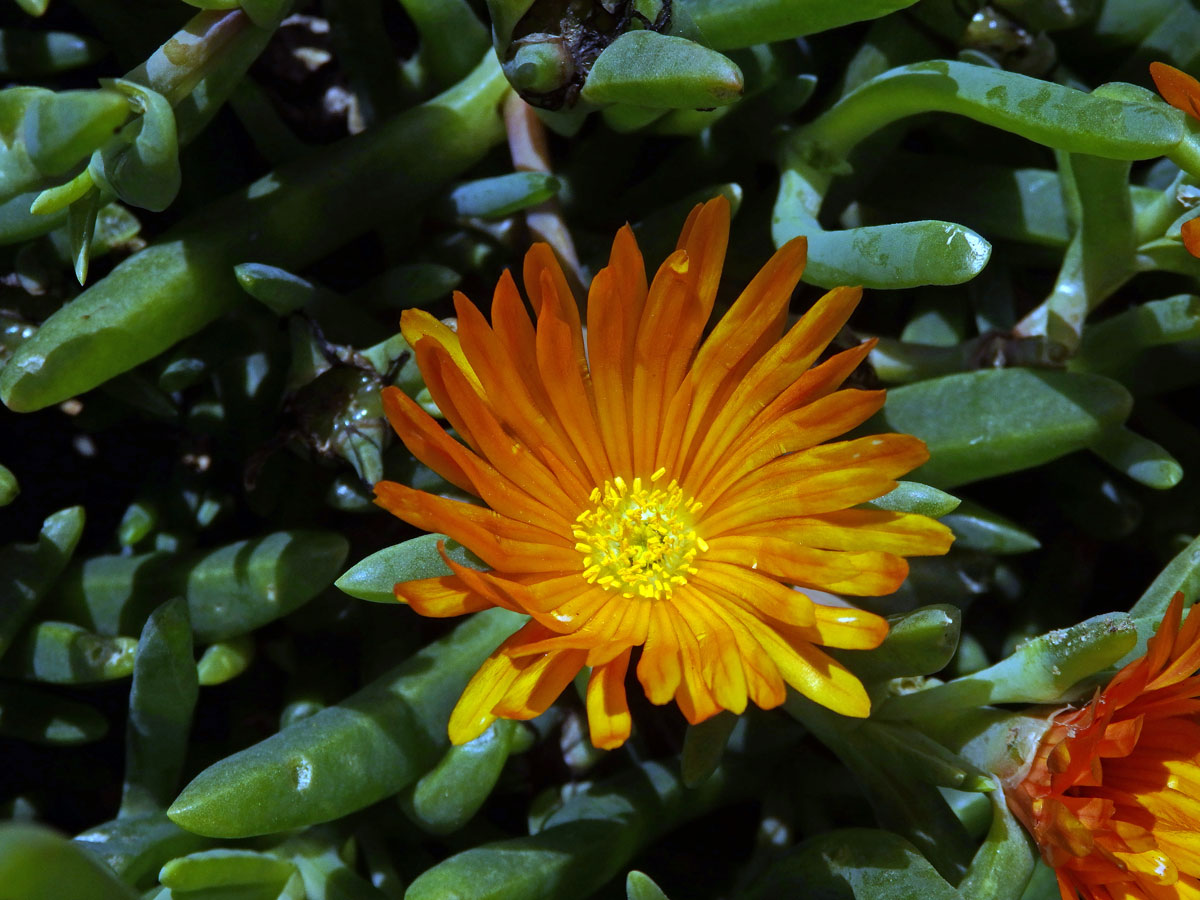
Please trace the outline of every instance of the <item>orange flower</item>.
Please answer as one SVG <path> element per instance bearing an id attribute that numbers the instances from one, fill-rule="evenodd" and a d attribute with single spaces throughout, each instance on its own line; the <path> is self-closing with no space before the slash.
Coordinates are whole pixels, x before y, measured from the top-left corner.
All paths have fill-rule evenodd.
<path id="1" fill-rule="evenodd" d="M 396 595 L 424 616 L 453 616 L 499 605 L 532 618 L 496 650 L 468 684 L 448 723 L 453 743 L 471 741 L 499 717 L 529 719 L 544 711 L 585 665 L 592 667 L 586 701 L 593 743 L 606 749 L 622 745 L 631 730 L 624 685 L 633 647 L 642 647 L 636 673 L 652 703 L 675 701 L 693 724 L 726 709 L 741 713 L 749 701 L 770 709 L 785 699 L 785 683 L 840 714 L 866 716 L 870 703 L 860 682 L 818 647 L 874 648 L 888 631 L 884 619 L 859 609 L 816 605 L 791 585 L 857 595 L 893 592 L 907 575 L 906 555 L 944 553 L 952 538 L 947 527 L 923 516 L 854 508 L 893 489 L 896 478 L 928 459 L 921 440 L 892 433 L 822 445 L 865 420 L 883 405 L 884 391 L 837 390 L 870 349 L 869 342 L 813 365 L 857 305 L 860 288 L 838 288 L 828 293 L 784 335 L 789 300 L 804 266 L 806 242 L 797 238 L 777 252 L 703 342 L 729 238 L 729 203 L 720 197 L 693 210 L 677 245 L 649 286 L 632 230 L 626 225 L 615 237 L 609 265 L 591 283 L 585 339 L 575 301 L 548 245 L 533 245 L 524 262 L 524 284 L 537 318 L 535 328 L 507 271 L 496 286 L 489 322 L 463 295 L 456 293 L 457 333 L 421 310 L 407 310 L 400 323 L 436 403 L 463 442 L 455 441 L 411 399 L 394 387 L 384 392 L 384 406 L 397 433 L 416 457 L 488 506 L 456 502 L 388 481 L 376 485 L 377 503 L 418 528 L 445 533 L 477 554 L 492 571 L 480 572 L 449 563 L 454 575 L 396 584 Z"/>
<path id="2" fill-rule="evenodd" d="M 1168 103 L 1186 113 L 1194 119 L 1200 120 L 1200 81 L 1176 68 L 1160 62 L 1151 62 L 1150 73 L 1159 92 Z M 1192 218 L 1182 224 L 1182 239 L 1185 247 L 1192 256 L 1200 257 L 1200 218 Z"/>
<path id="3" fill-rule="evenodd" d="M 1027 771 L 1014 779 L 1007 792 L 1009 805 L 1036 840 L 1047 863 L 1055 869 L 1063 900 L 1193 900 L 1200 897 L 1200 675 L 1200 604 L 1193 607 L 1181 628 L 1182 594 L 1175 595 L 1145 655 L 1124 667 L 1086 707 L 1056 712 Z"/>

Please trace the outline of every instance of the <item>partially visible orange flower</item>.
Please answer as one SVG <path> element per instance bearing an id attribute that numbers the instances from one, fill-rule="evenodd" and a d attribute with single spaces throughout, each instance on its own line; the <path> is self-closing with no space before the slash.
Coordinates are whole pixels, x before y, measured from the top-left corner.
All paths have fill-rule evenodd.
<path id="1" fill-rule="evenodd" d="M 1160 94 L 1171 105 L 1183 111 L 1195 119 L 1200 120 L 1200 81 L 1176 68 L 1160 62 L 1151 62 L 1150 73 Z M 1183 223 L 1181 231 L 1184 246 L 1192 256 L 1200 257 L 1200 218 L 1192 218 Z"/>
<path id="2" fill-rule="evenodd" d="M 624 687 L 633 649 L 641 647 L 636 673 L 652 703 L 675 702 L 693 724 L 726 709 L 740 714 L 751 701 L 767 709 L 783 702 L 786 684 L 841 714 L 866 716 L 870 702 L 857 677 L 816 647 L 874 648 L 888 632 L 885 619 L 859 609 L 816 605 L 792 584 L 858 596 L 894 591 L 908 574 L 904 556 L 945 553 L 953 537 L 944 525 L 923 516 L 854 508 L 893 489 L 896 478 L 927 460 L 925 444 L 910 436 L 886 434 L 826 444 L 881 408 L 885 392 L 837 389 L 873 346 L 868 342 L 814 365 L 857 305 L 860 288 L 838 288 L 825 295 L 785 334 L 788 306 L 805 261 L 806 242 L 797 238 L 776 253 L 704 341 L 728 241 L 729 203 L 720 197 L 692 210 L 677 246 L 649 285 L 631 228 L 618 231 L 608 265 L 590 285 L 586 336 L 564 276 L 547 244 L 535 244 L 524 259 L 524 284 L 537 318 L 533 324 L 510 274 L 501 276 L 491 306 L 491 324 L 462 294 L 456 294 L 457 332 L 421 310 L 406 310 L 401 325 L 435 401 L 462 441 L 455 440 L 403 392 L 389 388 L 382 399 L 390 421 L 413 455 L 488 506 L 451 501 L 389 481 L 376 484 L 377 503 L 416 527 L 445 533 L 477 554 L 492 571 L 480 572 L 448 562 L 454 575 L 396 584 L 396 596 L 426 616 L 452 616 L 497 606 L 528 614 L 532 619 L 497 649 L 468 684 L 450 719 L 449 734 L 455 744 L 473 740 L 498 717 L 529 719 L 543 712 L 586 665 L 592 667 L 586 698 L 592 741 L 603 749 L 622 745 L 632 727 Z"/>
<path id="3" fill-rule="evenodd" d="M 1150 74 L 1160 95 L 1171 105 L 1200 120 L 1200 81 L 1177 68 L 1161 62 L 1152 62 L 1149 67 Z"/>
<path id="4" fill-rule="evenodd" d="M 1047 863 L 1055 869 L 1063 900 L 1195 900 L 1200 897 L 1200 675 L 1200 603 L 1192 608 L 1181 628 L 1183 595 L 1176 593 L 1145 655 L 1125 666 L 1087 706 L 1056 713 L 1027 772 L 1007 787 L 1008 804 L 1034 837 Z"/>
<path id="5" fill-rule="evenodd" d="M 1190 254 L 1196 257 L 1200 257 L 1200 218 L 1194 218 L 1186 220 L 1182 225 L 1181 230 L 1182 239 L 1184 246 Z"/>

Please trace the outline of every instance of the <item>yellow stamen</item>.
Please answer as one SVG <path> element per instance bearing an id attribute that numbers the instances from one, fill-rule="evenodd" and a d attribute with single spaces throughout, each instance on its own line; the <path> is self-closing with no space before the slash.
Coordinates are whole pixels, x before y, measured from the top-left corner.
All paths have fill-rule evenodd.
<path id="1" fill-rule="evenodd" d="M 573 534 L 577 541 L 576 548 L 583 556 L 587 580 L 631 598 L 637 596 L 660 599 L 670 596 L 674 588 L 687 583 L 687 576 L 698 571 L 692 564 L 698 552 L 708 548 L 695 531 L 693 515 L 700 505 L 686 496 L 674 479 L 666 487 L 644 486 L 641 477 L 634 477 L 631 487 L 618 475 L 590 494 L 595 508 L 579 514 Z M 650 477 L 651 486 L 665 475 L 665 468 L 661 468 Z"/>

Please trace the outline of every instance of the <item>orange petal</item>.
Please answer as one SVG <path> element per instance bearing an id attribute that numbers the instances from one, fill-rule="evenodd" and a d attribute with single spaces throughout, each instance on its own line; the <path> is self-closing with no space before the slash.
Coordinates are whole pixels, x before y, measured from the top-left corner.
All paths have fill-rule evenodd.
<path id="1" fill-rule="evenodd" d="M 568 571 L 582 567 L 582 557 L 567 540 L 543 529 L 520 522 L 484 508 L 431 495 L 394 482 L 383 481 L 375 485 L 376 503 L 411 524 L 426 531 L 443 533 L 467 547 L 491 567 L 502 571 L 517 572 Z"/>
<path id="2" fill-rule="evenodd" d="M 587 365 L 578 306 L 557 258 L 547 243 L 536 243 L 531 246 L 524 259 L 523 278 L 525 289 L 539 322 L 544 312 L 543 306 L 549 303 L 557 317 L 567 323 L 571 335 L 573 351 L 572 356 L 575 365 L 583 377 L 587 380 Z"/>
<path id="3" fill-rule="evenodd" d="M 630 382 L 626 371 L 632 371 L 632 360 L 625 360 L 623 353 L 625 338 L 622 330 L 625 326 L 624 311 L 621 307 L 624 299 L 618 295 L 613 273 L 606 267 L 596 274 L 591 284 L 587 309 L 589 362 L 597 410 L 597 417 L 606 451 L 614 470 L 627 473 L 633 471 L 628 410 L 627 386 Z"/>
<path id="4" fill-rule="evenodd" d="M 535 329 L 510 271 L 505 269 L 498 280 L 493 296 L 491 311 L 492 326 L 496 337 L 507 358 L 513 365 L 526 388 L 543 409 L 549 409 L 549 403 L 542 390 L 536 366 Z"/>
<path id="5" fill-rule="evenodd" d="M 1143 664 L 1150 678 L 1158 674 L 1170 659 L 1179 630 L 1182 614 L 1182 594 L 1177 592 L 1172 598 L 1154 635 L 1148 640 L 1146 653 L 1143 659 Z"/>
<path id="6" fill-rule="evenodd" d="M 674 349 L 678 324 L 689 301 L 690 264 L 685 251 L 675 251 L 660 267 L 650 287 L 634 350 L 634 364 L 631 394 L 631 421 L 636 424 L 633 439 L 633 473 L 652 473 L 659 439 L 661 421 L 667 401 L 677 386 L 667 384 L 667 368 Z"/>
<path id="7" fill-rule="evenodd" d="M 671 350 L 665 362 L 663 392 L 664 400 L 672 396 L 690 364 L 698 343 L 713 309 L 728 243 L 730 220 L 730 206 L 725 196 L 718 196 L 693 210 L 679 238 L 677 249 L 685 252 L 689 261 L 687 296 L 679 308 L 677 325 L 671 329 Z M 662 332 L 661 323 L 653 320 L 649 307 L 642 327 L 650 326 Z"/>
<path id="8" fill-rule="evenodd" d="M 398 389 L 390 388 L 383 391 L 383 404 L 389 419 L 413 454 L 440 474 L 443 469 L 464 479 L 465 483 L 451 479 L 456 484 L 481 498 L 496 512 L 559 534 L 570 534 L 573 526 L 565 517 L 528 493 L 515 482 L 498 471 L 452 438 L 414 401 Z"/>
<path id="9" fill-rule="evenodd" d="M 534 374 L 539 393 L 535 396 L 520 375 L 520 366 L 510 356 L 477 309 L 464 300 L 459 303 L 463 342 L 489 397 L 502 398 L 503 403 L 490 405 L 475 401 L 463 389 L 452 371 L 444 373 L 446 388 L 461 405 L 460 416 L 465 424 L 489 413 L 508 426 L 503 430 L 515 433 L 524 445 L 531 448 L 567 490 L 587 496 L 592 486 L 590 478 L 553 409 L 535 369 Z M 493 452 L 502 456 L 505 452 L 502 438 L 492 438 Z M 483 437 L 473 441 L 473 445 L 482 448 Z"/>
<path id="10" fill-rule="evenodd" d="M 522 605 L 512 597 L 490 573 L 482 572 L 463 565 L 450 558 L 445 550 L 444 542 L 439 540 L 437 544 L 438 553 L 447 566 L 466 588 L 482 598 L 492 605 L 520 613 L 525 611 Z"/>
<path id="11" fill-rule="evenodd" d="M 1200 83 L 1193 77 L 1174 67 L 1161 62 L 1151 62 L 1149 69 L 1157 90 L 1169 104 L 1181 110 L 1195 118 L 1200 119 Z"/>
<path id="12" fill-rule="evenodd" d="M 1194 604 L 1189 610 L 1178 635 L 1173 653 L 1171 658 L 1173 662 L 1200 640 L 1200 609 Z M 1177 592 L 1176 596 L 1183 602 L 1182 592 Z"/>
<path id="13" fill-rule="evenodd" d="M 924 441 L 907 434 L 872 434 L 868 437 L 809 447 L 765 463 L 736 482 L 720 497 L 709 503 L 706 520 L 706 533 L 719 533 L 708 517 L 725 519 L 752 499 L 762 499 L 765 507 L 767 498 L 795 496 L 798 506 L 807 506 L 793 515 L 801 516 L 842 509 L 880 497 L 892 488 L 883 485 L 913 470 L 930 459 Z M 869 479 L 857 480 L 862 472 L 870 472 Z M 760 515 L 745 521 L 762 521 L 765 516 Z"/>
<path id="14" fill-rule="evenodd" d="M 487 609 L 492 605 L 486 598 L 471 590 L 456 575 L 448 575 L 397 583 L 393 588 L 397 599 L 410 605 L 418 614 L 428 617 L 452 617 Z"/>
<path id="15" fill-rule="evenodd" d="M 595 634 L 598 643 L 589 651 L 587 662 L 589 666 L 601 665 L 611 660 L 626 648 L 644 643 L 648 633 L 652 605 L 657 602 L 643 597 L 622 598 L 615 600 L 606 607 L 606 611 L 611 609 L 614 614 L 607 616 L 596 615 L 580 630 Z"/>
<path id="16" fill-rule="evenodd" d="M 1185 248 L 1193 257 L 1200 257 L 1200 218 L 1192 218 L 1183 223 L 1181 229 L 1181 236 Z"/>
<path id="17" fill-rule="evenodd" d="M 631 374 L 634 342 L 643 313 L 648 291 L 648 285 L 643 257 L 637 244 L 632 228 L 626 223 L 617 233 L 613 241 L 608 268 L 613 272 L 613 287 L 622 301 L 621 305 L 625 316 L 625 326 L 622 330 L 625 337 L 625 351 L 622 357 L 629 362 Z"/>
<path id="18" fill-rule="evenodd" d="M 587 494 L 582 481 L 571 477 L 569 470 L 543 441 L 536 444 L 535 449 L 505 430 L 492 409 L 482 403 L 467 403 L 461 411 L 463 421 L 470 428 L 480 455 L 515 482 L 522 485 L 527 491 L 559 509 L 581 508 L 587 501 Z M 447 372 L 453 381 L 453 372 Z"/>
<path id="19" fill-rule="evenodd" d="M 666 608 L 681 651 L 681 681 L 675 693 L 675 701 L 690 724 L 697 724 L 718 713 L 720 709 L 705 682 L 702 673 L 702 660 L 697 636 L 691 626 L 671 603 L 662 604 Z"/>
<path id="20" fill-rule="evenodd" d="M 953 532 L 942 523 L 923 515 L 866 509 L 843 509 L 814 516 L 775 520 L 745 529 L 741 533 L 760 534 L 782 538 L 819 549 L 855 552 L 878 550 L 904 556 L 940 555 L 948 550 L 954 539 Z"/>
<path id="21" fill-rule="evenodd" d="M 731 209 L 728 199 L 722 195 L 718 195 L 703 204 L 699 204 L 693 209 L 680 233 L 676 248 L 685 250 L 692 261 L 696 280 L 694 290 L 699 306 L 704 312 L 703 318 L 705 322 L 713 307 L 727 249 L 730 227 Z"/>
<path id="22" fill-rule="evenodd" d="M 709 505 L 739 479 L 780 456 L 802 450 L 843 434 L 865 421 L 884 405 L 885 391 L 842 390 L 823 397 L 782 416 L 760 431 L 753 442 L 746 441 L 730 451 L 724 460 L 717 465 L 698 494 L 698 499 Z"/>
<path id="23" fill-rule="evenodd" d="M 679 471 L 679 458 L 683 450 L 683 443 L 685 428 L 688 416 L 694 405 L 693 379 L 689 371 L 676 389 L 666 409 L 654 462 L 654 470 Z"/>
<path id="24" fill-rule="evenodd" d="M 610 662 L 593 669 L 587 688 L 586 703 L 590 732 L 593 745 L 601 749 L 611 750 L 620 746 L 630 737 L 632 721 L 626 698 L 625 680 L 631 653 L 627 650 Z"/>
<path id="25" fill-rule="evenodd" d="M 451 483 L 465 491 L 478 495 L 473 482 L 456 460 L 458 451 L 445 445 L 445 440 L 457 444 L 427 412 L 395 386 L 387 386 L 381 392 L 382 405 L 389 423 L 405 445 L 415 457 Z"/>
<path id="26" fill-rule="evenodd" d="M 705 432 L 719 413 L 725 401 L 754 364 L 780 337 L 791 296 L 804 268 L 807 246 L 806 238 L 801 237 L 790 241 L 773 255 L 718 323 L 698 351 L 692 370 L 694 376 L 696 400 L 688 419 L 682 443 L 688 456 L 696 436 Z"/>
<path id="27" fill-rule="evenodd" d="M 779 418 L 808 404 L 813 403 L 841 388 L 844 382 L 878 344 L 877 338 L 870 338 L 856 346 L 836 354 L 805 372 L 795 381 L 786 387 L 753 420 L 731 446 L 731 450 L 741 451 L 742 447 L 758 446 L 763 439 L 762 433 Z"/>
<path id="28" fill-rule="evenodd" d="M 556 315 L 552 304 L 547 303 L 539 317 L 536 343 L 538 367 L 558 420 L 563 427 L 577 457 L 582 460 L 595 486 L 611 478 L 612 471 L 596 419 L 594 403 L 572 355 L 570 326 Z"/>
<path id="29" fill-rule="evenodd" d="M 733 563 L 800 586 L 859 596 L 885 595 L 896 589 L 907 574 L 907 565 L 902 558 L 883 552 L 843 553 L 799 546 L 787 540 L 761 536 L 731 535 L 710 540 L 706 561 Z"/>
<path id="30" fill-rule="evenodd" d="M 1167 657 L 1151 668 L 1152 679 L 1146 687 L 1146 691 L 1155 691 L 1176 684 L 1193 675 L 1200 669 L 1200 636 L 1197 631 L 1200 621 L 1194 607 L 1189 613 L 1186 624 L 1180 628 L 1179 621 L 1182 613 L 1183 593 L 1177 592 L 1172 599 L 1159 630 L 1159 634 L 1173 623 L 1174 632 Z M 1158 639 L 1158 633 L 1152 640 Z"/>
<path id="31" fill-rule="evenodd" d="M 445 383 L 443 372 L 453 372 L 463 387 L 458 396 L 469 396 L 482 403 L 487 403 L 471 386 L 470 379 L 461 371 L 443 346 L 430 338 L 421 338 L 412 348 L 427 389 L 440 412 L 465 443 L 474 449 L 479 449 L 474 436 L 459 412 L 452 393 Z"/>
<path id="32" fill-rule="evenodd" d="M 772 520 L 820 514 L 851 507 L 884 495 L 896 487 L 896 481 L 886 474 L 870 468 L 847 468 L 820 473 L 789 481 L 757 481 L 757 494 L 750 491 L 729 491 L 719 507 L 704 511 L 697 529 L 706 539 L 750 529 Z"/>
<path id="33" fill-rule="evenodd" d="M 861 288 L 842 287 L 828 292 L 807 312 L 787 334 L 761 357 L 737 386 L 703 438 L 692 465 L 699 472 L 707 472 L 715 461 L 768 405 L 783 391 L 794 384 L 816 359 L 845 323 L 861 298 Z"/>

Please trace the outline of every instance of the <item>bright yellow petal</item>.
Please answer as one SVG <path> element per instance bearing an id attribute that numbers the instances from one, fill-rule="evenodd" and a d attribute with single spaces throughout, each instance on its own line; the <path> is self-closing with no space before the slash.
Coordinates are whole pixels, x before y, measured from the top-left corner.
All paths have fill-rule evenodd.
<path id="1" fill-rule="evenodd" d="M 443 323 L 424 310 L 411 308 L 404 311 L 401 316 L 401 332 L 409 346 L 415 348 L 418 342 L 424 339 L 431 340 L 443 349 L 468 379 L 477 392 L 482 393 L 482 387 L 464 353 L 456 333 Z"/>
<path id="2" fill-rule="evenodd" d="M 885 619 L 868 611 L 850 607 L 842 607 L 814 604 L 815 624 L 807 627 L 794 627 L 781 624 L 778 628 L 794 644 L 801 640 L 828 647 L 859 650 L 872 649 L 879 646 L 887 635 L 889 627 Z"/>
<path id="3" fill-rule="evenodd" d="M 853 717 L 866 717 L 870 711 L 870 701 L 860 681 L 842 665 L 815 647 L 803 641 L 790 642 L 769 626 L 745 615 L 742 620 L 770 657 L 787 683 L 809 699 L 840 714 Z"/>
<path id="4" fill-rule="evenodd" d="M 451 743 L 457 746 L 466 743 L 481 735 L 497 717 L 492 711 L 519 673 L 518 665 L 505 651 L 510 648 L 543 636 L 545 629 L 535 623 L 528 623 L 502 643 L 484 662 L 469 681 L 453 710 L 449 719 L 448 732 Z"/>

